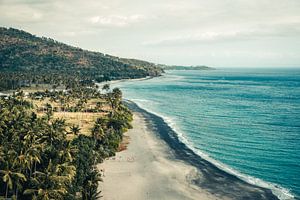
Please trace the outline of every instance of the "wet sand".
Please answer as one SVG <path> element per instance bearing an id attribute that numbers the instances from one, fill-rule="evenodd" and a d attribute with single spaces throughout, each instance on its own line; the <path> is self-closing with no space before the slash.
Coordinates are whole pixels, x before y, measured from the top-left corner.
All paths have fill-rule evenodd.
<path id="1" fill-rule="evenodd" d="M 216 167 L 196 154 L 178 139 L 176 134 L 161 118 L 142 109 L 132 102 L 126 102 L 134 114 L 133 128 L 126 133 L 130 138 L 130 142 L 127 150 L 117 153 L 115 157 L 106 160 L 97 167 L 104 170 L 103 182 L 101 182 L 99 187 L 104 200 L 135 199 L 139 200 L 146 199 L 199 199 L 203 200 L 220 199 L 258 199 L 278 199 L 270 190 L 249 184 L 232 175 L 221 170 Z"/>

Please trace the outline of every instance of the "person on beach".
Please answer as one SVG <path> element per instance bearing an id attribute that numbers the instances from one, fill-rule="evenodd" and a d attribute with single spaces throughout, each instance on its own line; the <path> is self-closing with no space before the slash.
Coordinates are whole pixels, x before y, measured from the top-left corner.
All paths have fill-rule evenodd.
<path id="1" fill-rule="evenodd" d="M 105 177 L 105 168 L 101 168 L 103 169 L 100 169 L 101 176 Z"/>

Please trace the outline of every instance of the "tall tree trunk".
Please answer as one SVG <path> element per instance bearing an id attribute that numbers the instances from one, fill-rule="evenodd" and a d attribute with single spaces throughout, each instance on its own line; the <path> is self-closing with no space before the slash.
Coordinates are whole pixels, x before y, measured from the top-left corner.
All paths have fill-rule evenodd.
<path id="1" fill-rule="evenodd" d="M 6 184 L 6 188 L 5 199 L 7 200 L 8 198 L 7 199 L 8 193 L 8 183 Z"/>
<path id="2" fill-rule="evenodd" d="M 36 170 L 36 162 L 35 160 L 34 169 L 34 177 L 36 177 L 36 172 L 35 174 Z"/>
<path id="3" fill-rule="evenodd" d="M 30 176 L 29 176 L 31 179 L 32 175 L 32 163 L 30 161 Z"/>
<path id="4" fill-rule="evenodd" d="M 15 191 L 16 196 L 16 200 L 18 199 L 18 186 L 16 186 L 16 193 Z"/>

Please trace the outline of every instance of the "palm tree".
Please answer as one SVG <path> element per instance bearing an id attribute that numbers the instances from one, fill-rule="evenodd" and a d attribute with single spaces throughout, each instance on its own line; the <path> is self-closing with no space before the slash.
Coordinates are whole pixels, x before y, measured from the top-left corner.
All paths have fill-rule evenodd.
<path id="1" fill-rule="evenodd" d="M 31 147 L 27 150 L 26 154 L 28 158 L 30 166 L 29 164 L 29 167 L 30 173 L 29 177 L 31 177 L 33 168 L 34 166 L 34 173 L 36 170 L 36 165 L 37 163 L 41 163 L 41 159 L 39 147 L 41 147 L 36 145 Z"/>
<path id="2" fill-rule="evenodd" d="M 103 91 L 104 89 L 107 93 L 110 89 L 110 85 L 108 84 L 104 84 L 102 88 Z"/>
<path id="3" fill-rule="evenodd" d="M 103 105 L 103 103 L 101 102 L 97 102 L 96 105 L 95 109 L 97 113 L 98 112 L 101 110 L 101 109 Z"/>
<path id="4" fill-rule="evenodd" d="M 4 170 L 0 170 L 0 174 L 3 174 L 3 178 L 2 176 L 3 182 L 7 183 L 6 184 L 6 189 L 5 196 L 6 200 L 8 196 L 8 190 L 13 188 L 13 185 L 16 184 L 17 181 L 25 181 L 27 180 L 24 174 L 17 172 L 11 171 L 13 170 L 8 167 L 8 162 L 7 164 L 7 168 Z"/>
<path id="5" fill-rule="evenodd" d="M 29 194 L 33 195 L 34 198 L 43 200 L 58 199 L 62 199 L 64 194 L 67 193 L 66 184 L 70 182 L 70 178 L 67 176 L 63 176 L 59 175 L 60 171 L 57 165 L 53 164 L 51 158 L 47 167 L 44 172 L 37 171 L 35 172 L 36 176 L 37 177 L 33 179 L 39 184 L 34 188 L 27 189 L 24 191 L 24 195 Z"/>
<path id="6" fill-rule="evenodd" d="M 47 121 L 50 121 L 53 115 L 53 113 L 52 106 L 50 110 L 48 107 L 46 110 L 46 117 Z M 50 104 L 49 105 L 51 106 Z"/>
<path id="7" fill-rule="evenodd" d="M 63 177 L 64 178 L 66 183 L 69 184 L 71 183 L 76 173 L 76 169 L 75 166 L 70 164 L 71 163 L 66 162 L 62 164 L 57 164 L 56 167 L 56 171 L 60 177 Z"/>
<path id="8" fill-rule="evenodd" d="M 57 119 L 53 120 L 50 126 L 49 128 L 48 126 L 48 131 L 42 136 L 42 140 L 50 144 L 50 148 L 52 146 L 54 142 L 64 140 L 65 138 L 65 120 L 63 119 Z"/>
<path id="9" fill-rule="evenodd" d="M 114 88 L 112 92 L 113 96 L 113 97 L 119 101 L 120 101 L 122 97 L 122 93 L 120 89 L 118 88 Z"/>
<path id="10" fill-rule="evenodd" d="M 15 165 L 19 166 L 21 172 L 25 172 L 27 171 L 25 170 L 30 168 L 30 162 L 27 155 L 26 156 L 26 152 L 25 155 L 21 150 L 21 153 L 19 154 L 14 162 L 14 166 Z"/>
<path id="11" fill-rule="evenodd" d="M 82 200 L 96 200 L 100 198 L 101 197 L 100 194 L 102 192 L 98 192 L 98 182 L 101 181 L 102 181 L 101 174 L 96 170 L 91 170 L 88 175 L 84 181 L 82 192 Z"/>
<path id="12" fill-rule="evenodd" d="M 104 125 L 106 124 L 106 120 L 102 118 L 98 118 L 95 123 L 94 126 L 91 131 L 92 135 L 94 138 L 94 139 L 98 140 L 102 138 L 103 138 L 103 137 L 105 134 L 104 128 L 105 129 Z"/>
<path id="13" fill-rule="evenodd" d="M 63 146 L 62 148 L 63 149 L 59 151 L 59 154 L 61 162 L 72 162 L 73 160 L 74 154 L 79 150 L 74 146 L 73 146 L 71 141 L 66 141 Z"/>
<path id="14" fill-rule="evenodd" d="M 65 194 L 67 192 L 66 189 L 62 188 L 58 189 L 52 189 L 48 188 L 46 189 L 40 188 L 38 189 L 26 189 L 23 194 L 28 195 L 33 195 L 32 198 L 34 200 L 47 200 L 58 199 L 62 199 L 62 194 Z"/>
<path id="15" fill-rule="evenodd" d="M 5 160 L 4 159 L 4 155 L 5 157 L 4 151 L 2 146 L 0 146 L 0 162 L 4 162 Z"/>
<path id="16" fill-rule="evenodd" d="M 22 106 L 23 103 L 25 94 L 24 93 L 22 90 L 17 90 L 17 92 L 15 94 L 16 99 L 21 103 Z"/>
<path id="17" fill-rule="evenodd" d="M 79 125 L 74 125 L 74 124 L 70 127 L 71 133 L 72 133 L 77 136 L 79 133 L 81 129 L 80 130 Z"/>
<path id="18" fill-rule="evenodd" d="M 115 112 L 118 107 L 119 107 L 122 97 L 122 93 L 120 89 L 118 88 L 114 88 L 112 92 L 111 93 L 107 93 L 106 95 L 106 99 L 109 103 L 113 113 L 114 112 Z"/>

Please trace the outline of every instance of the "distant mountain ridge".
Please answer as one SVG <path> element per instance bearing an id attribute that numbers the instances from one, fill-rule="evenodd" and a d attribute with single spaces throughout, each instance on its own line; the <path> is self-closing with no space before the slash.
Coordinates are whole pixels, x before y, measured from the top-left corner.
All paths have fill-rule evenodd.
<path id="1" fill-rule="evenodd" d="M 149 62 L 139 60 L 120 58 L 115 56 L 107 55 L 102 53 L 85 50 L 62 43 L 49 38 L 42 37 L 38 37 L 27 32 L 17 29 L 0 27 L 0 71 L 5 71 L 14 72 L 18 71 L 29 72 L 45 71 L 74 72 L 79 72 L 83 74 L 90 73 L 94 79 L 105 77 L 109 79 L 134 78 L 149 76 L 157 76 L 164 72 L 162 69 L 154 64 Z"/>
<path id="2" fill-rule="evenodd" d="M 205 66 L 188 66 L 172 65 L 158 65 L 165 70 L 214 70 L 216 69 L 211 67 Z"/>

